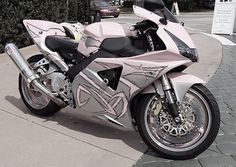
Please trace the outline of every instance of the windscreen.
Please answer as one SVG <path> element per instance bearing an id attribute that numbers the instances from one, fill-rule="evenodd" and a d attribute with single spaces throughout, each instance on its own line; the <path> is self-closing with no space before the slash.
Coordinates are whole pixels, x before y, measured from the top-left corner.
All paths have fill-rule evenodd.
<path id="1" fill-rule="evenodd" d="M 159 15 L 159 16 L 164 18 L 165 17 L 170 21 L 175 23 L 179 23 L 178 19 L 170 12 L 168 8 L 165 7 L 161 9 L 159 8 L 158 8 L 153 11 L 152 12 L 158 15 Z M 147 10 L 149 10 L 144 7 L 144 2 L 147 0 L 136 0 L 136 1 L 135 5 L 143 8 Z M 161 0 L 156 0 L 159 1 L 163 1 Z M 147 1 L 146 3 L 148 3 Z"/>

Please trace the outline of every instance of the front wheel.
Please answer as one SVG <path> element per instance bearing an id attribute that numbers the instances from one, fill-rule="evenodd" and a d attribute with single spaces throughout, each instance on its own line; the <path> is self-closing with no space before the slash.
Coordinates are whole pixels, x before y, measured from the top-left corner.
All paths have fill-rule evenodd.
<path id="1" fill-rule="evenodd" d="M 141 136 L 146 144 L 155 151 L 165 158 L 182 160 L 187 159 L 193 158 L 200 154 L 204 151 L 212 144 L 216 137 L 220 126 L 220 114 L 217 102 L 213 96 L 207 88 L 200 84 L 198 84 L 191 87 L 185 95 L 183 102 L 180 106 L 180 110 L 181 124 L 177 124 L 175 123 L 165 107 L 162 106 L 162 100 L 154 94 L 150 95 L 144 95 L 142 98 L 142 103 L 140 103 L 139 110 L 137 114 L 137 125 Z"/>

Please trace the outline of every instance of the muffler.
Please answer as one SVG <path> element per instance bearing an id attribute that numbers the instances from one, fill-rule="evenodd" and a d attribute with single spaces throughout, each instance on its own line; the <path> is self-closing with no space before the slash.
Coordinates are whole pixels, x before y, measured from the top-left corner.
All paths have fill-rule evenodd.
<path id="1" fill-rule="evenodd" d="M 60 106 L 65 106 L 65 104 L 62 100 L 57 97 L 56 98 L 57 94 L 53 93 L 39 81 L 39 77 L 34 71 L 29 64 L 23 57 L 17 47 L 12 43 L 5 45 L 5 51 L 9 56 L 15 64 L 24 78 L 26 79 L 26 81 L 43 94 L 47 96 L 53 101 Z"/>

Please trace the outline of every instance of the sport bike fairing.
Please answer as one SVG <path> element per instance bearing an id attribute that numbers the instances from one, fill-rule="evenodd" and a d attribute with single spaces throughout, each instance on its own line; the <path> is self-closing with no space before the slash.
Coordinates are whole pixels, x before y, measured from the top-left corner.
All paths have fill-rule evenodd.
<path id="1" fill-rule="evenodd" d="M 65 36 L 65 31 L 62 25 L 59 24 L 54 22 L 41 20 L 25 20 L 23 21 L 24 25 L 32 38 L 37 45 L 41 48 L 42 43 L 42 39 L 46 37 L 46 36 L 53 35 L 58 35 Z"/>
<path id="2" fill-rule="evenodd" d="M 164 30 L 168 30 L 178 37 L 186 38 L 183 41 L 189 44 L 189 47 L 194 47 L 194 45 L 188 34 L 180 24 L 170 22 L 166 25 L 162 25 L 159 21 L 161 17 L 140 7 L 135 6 L 134 9 L 136 15 L 156 22 L 159 26 L 158 35 L 162 37 L 162 39 L 166 45 L 167 50 L 150 52 L 133 57 L 123 58 L 98 58 L 92 62 L 92 63 L 76 76 L 72 84 L 72 88 L 75 93 L 73 98 L 77 99 L 76 104 L 78 110 L 90 115 L 104 119 L 108 119 L 123 127 L 132 128 L 132 121 L 131 121 L 129 105 L 131 99 L 145 88 L 155 81 L 162 75 L 174 68 L 185 64 L 191 64 L 190 60 L 180 55 L 177 47 L 173 40 Z M 114 70 L 118 68 L 122 69 L 120 77 L 116 78 L 118 83 L 117 89 L 112 89 L 108 86 L 107 82 L 98 75 L 99 72 Z M 91 24 L 85 31 L 93 37 L 99 39 L 104 39 L 103 32 L 104 27 L 109 27 L 109 21 L 106 26 L 102 23 Z M 109 31 L 105 32 L 109 34 L 113 37 L 120 34 L 113 33 L 110 29 Z M 104 35 L 108 38 L 110 35 Z M 122 32 L 120 35 L 125 36 Z M 113 25 L 118 23 L 112 23 Z"/>
<path id="3" fill-rule="evenodd" d="M 155 23 L 159 26 L 159 28 L 157 32 L 158 36 L 160 36 L 166 46 L 168 51 L 171 51 L 178 54 L 179 52 L 179 51 L 176 45 L 171 37 L 167 34 L 166 30 L 170 32 L 186 44 L 191 48 L 196 48 L 192 40 L 189 35 L 185 29 L 180 23 L 176 23 L 172 22 L 167 19 L 167 24 L 165 25 L 161 23 L 160 24 L 160 19 L 162 19 L 162 17 L 141 7 L 137 6 L 134 6 L 133 9 L 136 16 L 141 17 L 145 19 L 150 20 Z"/>
<path id="4" fill-rule="evenodd" d="M 180 55 L 177 47 L 172 38 L 167 34 L 165 30 L 169 31 L 179 38 L 181 33 L 181 40 L 188 43 L 189 47 L 195 47 L 184 28 L 179 24 L 168 21 L 168 25 L 162 25 L 159 21 L 161 17 L 151 12 L 137 6 L 135 6 L 134 11 L 136 15 L 155 22 L 159 27 L 157 34 L 162 37 L 162 39 L 165 44 L 167 49 L 164 51 L 154 51 L 133 57 L 123 58 L 99 58 L 94 61 L 74 78 L 72 86 L 77 107 L 79 111 L 84 111 L 85 114 L 99 117 L 104 119 L 108 119 L 114 121 L 121 126 L 129 128 L 133 128 L 131 121 L 129 105 L 130 100 L 137 94 L 139 93 L 165 73 L 174 68 L 184 64 L 191 64 L 190 60 Z M 53 22 L 34 20 L 24 20 L 24 24 L 37 45 L 41 48 L 45 48 L 44 39 L 47 35 L 60 35 L 65 36 L 65 32 L 62 25 Z M 85 29 L 85 33 L 89 37 L 102 40 L 106 38 L 113 37 L 125 36 L 122 26 L 117 23 L 112 23 L 108 22 L 106 23 L 95 23 L 90 25 Z M 108 77 L 108 81 L 97 74 L 100 72 L 112 70 L 121 68 L 121 74 L 115 79 L 117 83 L 117 89 L 113 89 L 107 85 L 111 82 Z M 113 29 L 108 29 L 113 26 L 117 27 L 116 31 Z M 83 54 L 83 49 L 78 48 Z M 112 81 L 115 78 L 111 78 Z"/>
<path id="5" fill-rule="evenodd" d="M 190 63 L 191 61 L 185 58 L 183 60 L 179 55 L 166 51 L 160 52 L 153 52 L 138 56 L 127 58 L 99 58 L 92 62 L 92 63 L 76 76 L 72 84 L 72 88 L 75 93 L 73 98 L 77 99 L 76 104 L 78 110 L 94 116 L 100 117 L 109 117 L 117 121 L 123 125 L 120 125 L 132 129 L 132 125 L 130 119 L 130 109 L 129 107 L 130 101 L 135 95 L 139 93 L 145 88 L 155 81 L 162 75 L 171 69 L 179 66 L 183 64 Z M 118 85 L 117 89 L 113 89 L 107 85 L 107 84 L 97 73 L 108 70 L 113 70 L 118 68 L 122 68 L 121 74 L 119 78 L 117 78 Z M 174 61 L 169 61 L 172 59 Z"/>

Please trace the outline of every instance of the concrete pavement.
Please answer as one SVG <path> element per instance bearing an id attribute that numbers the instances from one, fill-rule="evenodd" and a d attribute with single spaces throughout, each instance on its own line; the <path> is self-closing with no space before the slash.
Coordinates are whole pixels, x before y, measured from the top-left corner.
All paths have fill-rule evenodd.
<path id="1" fill-rule="evenodd" d="M 31 115 L 24 105 L 19 95 L 17 88 L 17 77 L 18 73 L 13 64 L 6 55 L 0 55 L 0 76 L 4 76 L 0 82 L 0 128 L 0 132 L 1 136 L 0 141 L 0 166 L 6 167 L 17 166 L 21 167 L 30 166 L 104 166 L 123 166 L 131 166 L 134 164 L 144 166 L 155 166 L 156 159 L 155 154 L 150 151 L 143 155 L 147 148 L 138 135 L 134 132 L 126 132 L 102 125 L 96 122 L 94 123 L 82 119 L 78 113 L 68 108 L 49 118 L 41 118 Z M 214 39 L 198 33 L 190 32 L 195 42 L 199 49 L 200 57 L 200 63 L 187 70 L 208 81 L 216 71 L 221 61 L 222 55 L 222 47 L 220 43 Z M 189 166 L 194 165 L 197 160 L 172 162 L 172 161 L 157 158 L 159 162 L 167 165 L 174 164 L 181 166 L 187 165 Z M 27 56 L 33 52 L 37 52 L 37 49 L 31 47 L 23 50 Z M 214 146 L 201 156 L 215 154 L 215 144 Z M 146 163 L 142 163 L 141 160 L 149 160 L 153 160 L 154 164 Z M 142 157 L 136 164 L 136 162 L 142 155 Z M 231 162 L 232 160 L 225 159 Z"/>

